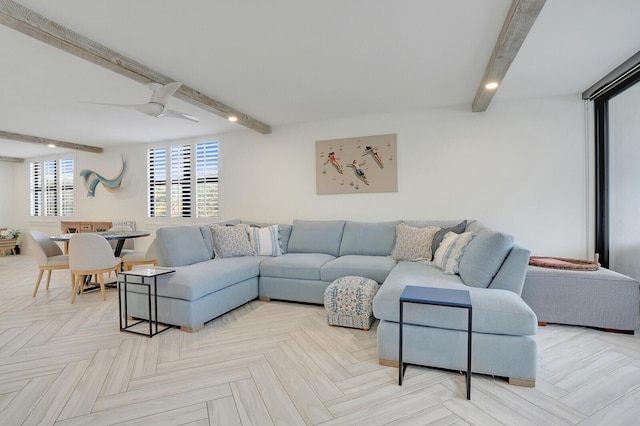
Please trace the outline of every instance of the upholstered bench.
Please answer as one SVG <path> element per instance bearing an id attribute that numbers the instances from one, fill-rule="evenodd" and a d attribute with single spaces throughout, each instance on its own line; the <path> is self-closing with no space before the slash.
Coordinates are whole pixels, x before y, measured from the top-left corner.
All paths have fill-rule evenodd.
<path id="1" fill-rule="evenodd" d="M 328 286 L 325 292 L 324 301 L 324 305 L 327 312 L 327 320 L 329 325 L 334 325 L 353 328 L 358 328 L 367 331 L 370 327 L 374 320 L 372 309 L 372 305 L 373 299 L 377 292 L 379 287 L 377 282 L 368 278 L 356 276 L 347 276 L 336 279 Z"/>
<path id="2" fill-rule="evenodd" d="M 596 271 L 582 271 L 554 269 L 534 266 L 529 266 L 527 272 L 521 298 L 532 308 L 541 324 L 554 323 L 584 326 L 630 332 L 640 329 L 640 285 L 638 281 L 622 274 L 603 268 Z"/>

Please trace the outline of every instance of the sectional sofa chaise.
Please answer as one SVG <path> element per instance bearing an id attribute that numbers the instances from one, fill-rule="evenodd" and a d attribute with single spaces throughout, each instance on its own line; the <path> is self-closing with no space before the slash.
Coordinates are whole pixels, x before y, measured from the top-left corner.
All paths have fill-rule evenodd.
<path id="1" fill-rule="evenodd" d="M 473 310 L 473 339 L 472 366 L 473 372 L 510 378 L 511 384 L 534 385 L 536 375 L 537 351 L 535 336 L 537 329 L 536 315 L 520 297 L 529 258 L 529 251 L 514 244 L 513 237 L 489 229 L 474 221 L 397 221 L 370 223 L 340 220 L 326 221 L 294 221 L 292 225 L 246 223 L 237 220 L 206 226 L 181 226 L 161 228 L 156 233 L 156 248 L 159 265 L 173 268 L 176 272 L 158 279 L 158 318 L 160 322 L 178 326 L 187 331 L 196 331 L 209 321 L 255 298 L 323 304 L 325 288 L 339 277 L 354 275 L 373 279 L 381 285 L 373 303 L 374 316 L 380 320 L 377 330 L 380 364 L 397 365 L 399 301 L 400 292 L 408 285 L 469 289 Z M 408 363 L 458 370 L 466 370 L 466 311 L 433 306 L 408 304 L 405 309 L 404 360 Z M 460 235 L 467 235 L 467 246 L 447 253 L 446 262 L 453 262 L 456 269 L 443 273 L 451 264 L 434 266 L 425 259 L 406 259 L 406 243 L 410 252 L 417 233 L 430 233 L 431 255 L 439 246 L 456 248 L 449 242 L 461 241 Z M 147 300 L 144 294 L 132 292 L 128 298 L 129 314 L 146 319 Z M 242 236 L 251 235 L 248 246 Z"/>

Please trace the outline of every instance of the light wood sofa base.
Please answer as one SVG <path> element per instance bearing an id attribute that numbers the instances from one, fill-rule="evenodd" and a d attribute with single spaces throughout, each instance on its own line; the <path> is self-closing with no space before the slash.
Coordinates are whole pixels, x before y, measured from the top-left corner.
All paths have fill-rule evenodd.
<path id="1" fill-rule="evenodd" d="M 515 378 L 508 378 L 508 383 L 511 385 L 523 387 L 530 387 L 535 388 L 535 380 L 530 380 Z M 394 360 L 379 359 L 379 364 L 383 366 L 399 368 L 399 362 Z"/>
<path id="2" fill-rule="evenodd" d="M 183 327 L 185 326 L 180 327 L 180 330 L 185 332 L 192 333 L 196 332 L 204 328 L 204 324 L 199 324 L 193 327 Z"/>

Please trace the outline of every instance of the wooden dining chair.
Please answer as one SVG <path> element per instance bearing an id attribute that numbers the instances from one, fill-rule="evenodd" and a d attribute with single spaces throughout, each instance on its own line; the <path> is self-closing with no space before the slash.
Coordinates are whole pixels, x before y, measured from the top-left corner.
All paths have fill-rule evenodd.
<path id="1" fill-rule="evenodd" d="M 48 271 L 46 289 L 49 290 L 51 276 L 52 270 L 56 270 L 69 269 L 69 256 L 64 254 L 59 246 L 54 242 L 50 240 L 48 235 L 42 232 L 32 230 L 29 233 L 34 243 L 35 243 L 33 253 L 39 267 L 39 273 L 33 294 L 34 298 L 37 293 L 44 271 Z M 71 278 L 71 284 L 73 288 L 73 275 Z"/>
<path id="2" fill-rule="evenodd" d="M 106 302 L 106 294 L 104 280 L 104 273 L 109 273 L 113 271 L 117 274 L 120 269 L 120 258 L 115 256 L 111 247 L 107 240 L 103 237 L 99 235 L 90 233 L 80 233 L 72 236 L 69 242 L 69 261 L 71 273 L 75 278 L 71 301 L 72 305 L 74 303 L 78 290 L 82 290 L 82 286 L 86 276 L 98 275 L 97 276 L 103 298 Z"/>
<path id="3" fill-rule="evenodd" d="M 148 248 L 146 252 L 139 252 L 135 251 L 131 253 L 127 253 L 121 256 L 122 262 L 122 270 L 127 271 L 131 270 L 133 266 L 142 265 L 152 265 L 157 266 L 158 263 L 157 260 L 155 244 L 155 239 Z"/>

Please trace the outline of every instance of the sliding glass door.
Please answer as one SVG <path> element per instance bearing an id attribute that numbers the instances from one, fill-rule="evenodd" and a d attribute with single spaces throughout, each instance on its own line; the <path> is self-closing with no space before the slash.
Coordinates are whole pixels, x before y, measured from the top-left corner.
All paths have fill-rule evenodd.
<path id="1" fill-rule="evenodd" d="M 640 280 L 640 84 L 637 83 L 609 99 L 608 105 L 608 167 L 609 191 L 608 213 L 609 221 L 609 268 L 613 270 Z"/>

